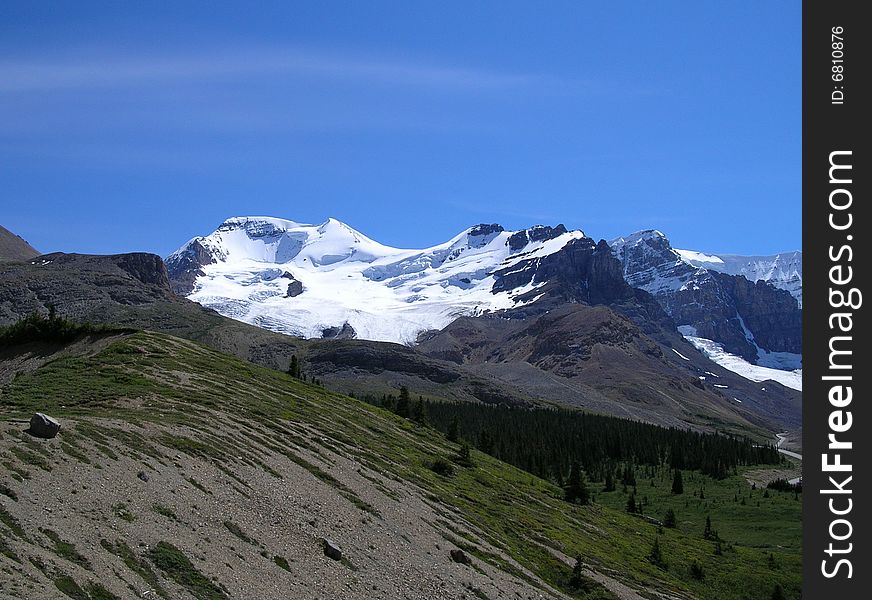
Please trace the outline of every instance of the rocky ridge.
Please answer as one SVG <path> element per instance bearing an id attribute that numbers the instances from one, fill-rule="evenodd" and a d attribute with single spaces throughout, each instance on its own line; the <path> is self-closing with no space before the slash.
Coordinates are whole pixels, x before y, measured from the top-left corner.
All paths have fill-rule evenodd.
<path id="1" fill-rule="evenodd" d="M 801 308 L 788 291 L 777 288 L 765 281 L 752 282 L 741 275 L 731 275 L 691 264 L 675 249 L 661 232 L 650 230 L 613 240 L 610 245 L 622 264 L 625 278 L 630 285 L 649 291 L 679 327 L 688 327 L 693 335 L 720 343 L 728 351 L 756 364 L 764 353 L 789 353 L 798 355 L 802 353 Z"/>

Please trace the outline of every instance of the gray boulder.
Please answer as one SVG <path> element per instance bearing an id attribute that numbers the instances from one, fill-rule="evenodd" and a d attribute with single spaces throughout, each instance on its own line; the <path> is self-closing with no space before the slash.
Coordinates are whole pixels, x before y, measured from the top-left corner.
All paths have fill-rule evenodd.
<path id="1" fill-rule="evenodd" d="M 453 562 L 461 564 L 467 565 L 471 564 L 471 560 L 465 552 L 459 549 L 451 549 L 450 552 L 450 556 Z"/>
<path id="2" fill-rule="evenodd" d="M 31 418 L 29 432 L 36 437 L 47 439 L 53 439 L 58 433 L 61 426 L 59 422 L 53 418 L 42 413 L 35 413 Z"/>
<path id="3" fill-rule="evenodd" d="M 338 561 L 342 559 L 342 553 L 341 549 L 337 544 L 330 540 L 325 538 L 323 541 L 324 549 L 324 554 L 328 557 L 334 560 Z"/>

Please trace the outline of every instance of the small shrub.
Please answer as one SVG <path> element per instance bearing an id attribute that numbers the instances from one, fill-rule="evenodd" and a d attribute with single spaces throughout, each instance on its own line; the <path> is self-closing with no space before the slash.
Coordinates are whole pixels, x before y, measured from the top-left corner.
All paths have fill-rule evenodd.
<path id="1" fill-rule="evenodd" d="M 158 503 L 152 505 L 152 509 L 155 513 L 170 519 L 173 520 L 178 520 L 176 514 L 170 508 Z"/>
<path id="2" fill-rule="evenodd" d="M 148 556 L 152 563 L 165 573 L 171 579 L 186 589 L 198 600 L 223 600 L 227 598 L 226 593 L 195 568 L 188 558 L 177 548 L 171 544 L 162 541 L 149 551 Z"/>
<path id="3" fill-rule="evenodd" d="M 663 554 L 661 546 L 659 542 L 659 536 L 655 536 L 651 549 L 648 556 L 648 560 L 657 567 L 663 570 L 668 570 L 668 565 Z"/>
<path id="4" fill-rule="evenodd" d="M 433 472 L 437 474 L 445 477 L 449 477 L 454 475 L 454 467 L 447 461 L 441 458 L 440 458 L 433 461 L 429 467 Z"/>

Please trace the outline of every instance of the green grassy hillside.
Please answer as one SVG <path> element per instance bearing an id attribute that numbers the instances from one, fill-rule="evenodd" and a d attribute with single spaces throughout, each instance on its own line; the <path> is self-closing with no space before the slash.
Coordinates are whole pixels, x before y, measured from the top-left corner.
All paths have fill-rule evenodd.
<path id="1" fill-rule="evenodd" d="M 485 583 L 503 575 L 548 595 L 588 598 L 693 598 L 769 600 L 776 585 L 781 585 L 790 599 L 800 597 L 799 503 L 784 493 L 750 492 L 740 475 L 718 482 L 686 473 L 684 495 L 672 497 L 664 473 L 653 473 L 654 487 L 639 474 L 637 497 L 648 495 L 647 515 L 659 518 L 666 508 L 675 508 L 680 526 L 672 529 L 624 511 L 624 491 L 597 493 L 597 503 L 583 507 L 563 502 L 561 488 L 473 450 L 473 467 L 457 462 L 459 447 L 439 433 L 362 402 L 225 355 L 201 345 L 160 333 L 124 334 L 89 351 L 57 355 L 35 370 L 22 369 L 0 392 L 3 421 L 0 544 L 4 578 L 30 577 L 36 587 L 42 570 L 60 590 L 69 576 L 85 598 L 109 597 L 85 590 L 89 571 L 84 566 L 40 570 L 32 557 L 60 547 L 43 532 L 55 518 L 47 513 L 26 520 L 25 498 L 38 502 L 30 480 L 50 481 L 62 464 L 90 474 L 128 461 L 190 485 L 153 503 L 151 518 L 178 528 L 188 517 L 167 517 L 191 512 L 181 493 L 199 493 L 200 471 L 217 472 L 228 506 L 237 502 L 240 521 L 257 523 L 243 512 L 258 503 L 260 484 L 298 504 L 306 501 L 293 493 L 309 479 L 331 489 L 358 516 L 348 535 L 362 536 L 398 511 L 410 524 L 438 531 L 446 547 L 464 549 Z M 113 513 L 92 512 L 73 498 L 64 506 L 86 518 L 102 539 L 94 551 L 119 562 L 105 573 L 100 585 L 133 577 L 154 578 L 152 588 L 182 590 L 196 598 L 243 594 L 228 573 L 251 567 L 259 552 L 274 570 L 286 559 L 267 540 L 258 540 L 225 516 L 223 531 L 195 539 L 217 547 L 226 537 L 240 547 L 219 566 L 202 548 L 203 560 L 173 560 L 171 538 L 156 528 L 142 548 L 126 537 L 125 507 L 142 501 L 123 496 L 103 499 Z M 59 418 L 65 425 L 58 440 L 32 441 L 12 424 L 38 410 Z M 379 564 L 349 554 L 350 597 L 368 597 L 353 585 Z M 724 542 L 719 555 L 712 541 L 703 538 L 701 524 L 708 513 Z M 569 584 L 575 556 L 586 565 L 584 586 Z M 453 475 L 437 474 L 432 467 L 440 459 L 453 466 Z M 497 597 L 483 587 L 474 587 L 469 597 Z M 650 559 L 656 538 L 664 561 Z M 704 578 L 691 568 L 695 561 L 702 567 Z M 268 483 L 253 483 L 254 472 Z M 692 495 L 703 487 L 704 500 Z M 212 579 L 192 572 L 216 573 Z M 295 503 L 285 511 L 303 510 Z"/>

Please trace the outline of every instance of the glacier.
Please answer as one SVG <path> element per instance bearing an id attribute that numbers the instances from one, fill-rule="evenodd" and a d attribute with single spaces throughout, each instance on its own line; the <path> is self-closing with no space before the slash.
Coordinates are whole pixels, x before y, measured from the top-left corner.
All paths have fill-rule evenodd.
<path id="1" fill-rule="evenodd" d="M 283 333 L 308 338 L 320 338 L 339 327 L 350 326 L 358 338 L 413 344 L 424 331 L 442 329 L 460 316 L 471 316 L 514 307 L 535 301 L 518 299 L 541 285 L 535 282 L 515 289 L 493 293 L 494 270 L 510 268 L 516 263 L 555 253 L 572 240 L 586 237 L 583 231 L 538 226 L 522 231 L 507 231 L 498 225 L 479 225 L 466 229 L 445 243 L 424 249 L 402 249 L 382 245 L 334 218 L 316 225 L 269 217 L 236 217 L 225 220 L 212 234 L 192 239 L 166 259 L 171 272 L 190 262 L 195 254 L 205 254 L 209 260 L 201 260 L 188 298 L 229 317 Z M 302 293 L 289 298 L 288 289 L 295 280 L 302 284 Z"/>

